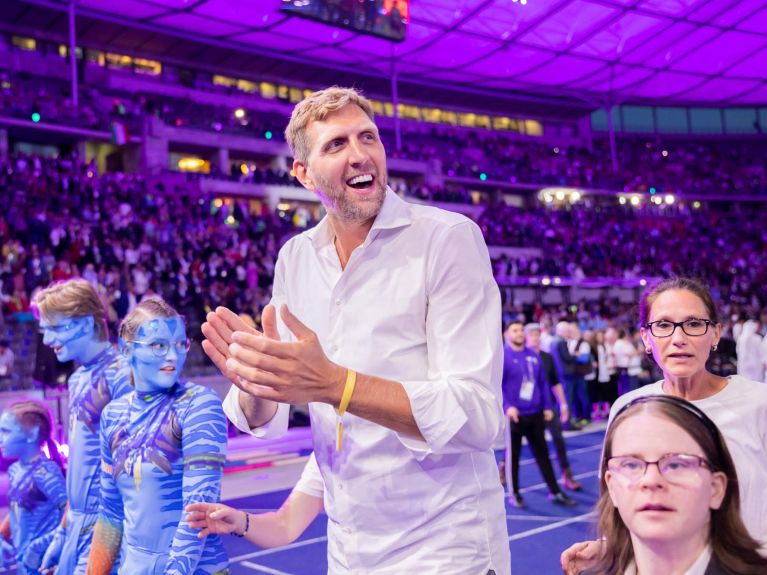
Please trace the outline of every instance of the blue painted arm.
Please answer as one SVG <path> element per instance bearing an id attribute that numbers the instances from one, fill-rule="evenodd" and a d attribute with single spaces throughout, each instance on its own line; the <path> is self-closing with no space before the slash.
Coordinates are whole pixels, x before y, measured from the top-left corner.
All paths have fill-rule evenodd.
<path id="1" fill-rule="evenodd" d="M 183 488 L 183 509 L 196 502 L 219 502 L 222 477 L 226 454 L 227 426 L 220 399 L 213 391 L 204 389 L 196 389 L 183 416 L 182 427 L 182 447 L 184 463 Z M 199 539 L 197 530 L 191 529 L 183 514 L 177 526 L 168 562 L 164 571 L 165 575 L 186 575 L 194 572 L 206 541 Z"/>

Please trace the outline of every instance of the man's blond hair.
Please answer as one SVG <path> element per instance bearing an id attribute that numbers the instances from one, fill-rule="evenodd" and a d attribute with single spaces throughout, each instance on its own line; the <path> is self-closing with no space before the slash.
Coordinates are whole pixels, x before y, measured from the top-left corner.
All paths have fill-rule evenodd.
<path id="1" fill-rule="evenodd" d="M 371 102 L 354 89 L 334 86 L 320 91 L 315 92 L 297 104 L 292 112 L 290 121 L 285 131 L 286 139 L 296 161 L 306 164 L 309 156 L 310 146 L 307 130 L 310 123 L 314 121 L 324 121 L 328 115 L 338 111 L 348 105 L 356 105 L 372 120 L 374 120 L 374 114 Z"/>
<path id="2" fill-rule="evenodd" d="M 48 322 L 52 321 L 54 315 L 59 314 L 72 318 L 92 316 L 98 337 L 102 341 L 108 341 L 108 331 L 106 321 L 106 309 L 95 288 L 87 281 L 83 279 L 73 279 L 54 283 L 41 291 L 34 298 L 33 305 L 39 312 L 41 318 Z"/>

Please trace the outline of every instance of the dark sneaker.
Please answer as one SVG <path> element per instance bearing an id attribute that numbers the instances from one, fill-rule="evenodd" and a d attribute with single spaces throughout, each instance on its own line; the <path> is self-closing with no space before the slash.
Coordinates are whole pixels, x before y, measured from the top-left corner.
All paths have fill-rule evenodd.
<path id="1" fill-rule="evenodd" d="M 558 505 L 569 507 L 576 506 L 577 502 L 561 492 L 554 494 L 549 494 L 548 498 L 553 504 Z"/>
<path id="2" fill-rule="evenodd" d="M 527 506 L 522 497 L 519 493 L 514 493 L 509 496 L 508 500 L 511 505 L 519 509 L 526 509 Z"/>

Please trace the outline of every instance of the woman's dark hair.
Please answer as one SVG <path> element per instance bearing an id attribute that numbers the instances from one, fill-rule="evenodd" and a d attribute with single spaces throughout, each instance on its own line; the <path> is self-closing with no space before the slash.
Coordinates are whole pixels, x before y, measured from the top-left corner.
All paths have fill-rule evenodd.
<path id="1" fill-rule="evenodd" d="M 608 429 L 605 439 L 603 457 L 601 465 L 600 496 L 597 506 L 599 536 L 604 537 L 607 542 L 602 548 L 598 566 L 588 572 L 609 575 L 622 575 L 633 560 L 634 556 L 630 534 L 609 494 L 605 480 L 607 462 L 612 456 L 612 446 L 615 433 L 626 420 L 640 413 L 653 413 L 676 424 L 692 437 L 701 448 L 713 472 L 723 472 L 727 479 L 726 491 L 719 509 L 711 510 L 708 539 L 712 550 L 712 559 L 728 573 L 735 575 L 758 575 L 767 573 L 767 559 L 759 553 L 760 544 L 750 535 L 741 518 L 739 486 L 735 466 L 720 431 L 707 415 L 694 405 L 682 399 L 665 395 L 639 397 L 620 410 Z"/>
<path id="2" fill-rule="evenodd" d="M 664 292 L 672 290 L 686 290 L 698 296 L 704 304 L 708 313 L 709 317 L 700 319 L 709 319 L 715 323 L 719 323 L 719 317 L 716 305 L 709 289 L 706 284 L 694 278 L 680 277 L 673 277 L 661 281 L 644 292 L 639 303 L 639 322 L 641 326 L 648 324 L 651 308 L 658 296 Z"/>

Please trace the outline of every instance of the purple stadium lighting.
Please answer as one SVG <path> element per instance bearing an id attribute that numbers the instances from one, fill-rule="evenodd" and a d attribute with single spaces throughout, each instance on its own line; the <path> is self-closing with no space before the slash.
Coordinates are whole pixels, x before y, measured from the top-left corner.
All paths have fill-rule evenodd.
<path id="1" fill-rule="evenodd" d="M 142 31 L 164 33 L 187 40 L 281 59 L 288 74 L 290 66 L 308 65 L 327 69 L 328 82 L 337 81 L 337 71 L 380 79 L 389 78 L 395 61 L 397 82 L 436 87 L 447 84 L 476 93 L 508 97 L 511 92 L 531 98 L 573 97 L 594 104 L 638 102 L 647 103 L 718 105 L 760 105 L 767 102 L 767 5 L 762 1 L 696 0 L 628 2 L 624 0 L 545 0 L 509 2 L 505 0 L 419 0 L 410 6 L 406 38 L 399 43 L 285 14 L 277 0 L 250 3 L 246 12 L 228 0 L 206 0 L 190 3 L 173 0 L 136 0 L 106 4 L 100 0 L 79 0 L 76 14 L 115 23 L 113 34 L 129 47 L 131 36 L 140 47 Z M 79 31 L 82 41 L 109 43 L 96 26 Z M 197 55 L 201 65 L 216 65 L 203 51 Z"/>

